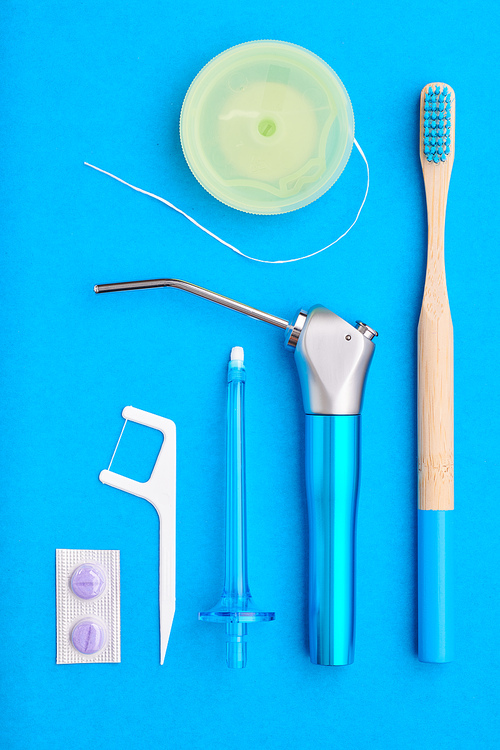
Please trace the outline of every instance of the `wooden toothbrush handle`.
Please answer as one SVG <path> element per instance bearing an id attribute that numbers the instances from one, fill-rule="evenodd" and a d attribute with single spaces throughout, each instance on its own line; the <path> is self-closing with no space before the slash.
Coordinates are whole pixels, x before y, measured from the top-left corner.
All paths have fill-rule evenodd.
<path id="1" fill-rule="evenodd" d="M 454 458 L 453 379 L 453 327 L 446 292 L 436 297 L 426 288 L 418 327 L 418 463 L 419 485 L 418 507 L 422 510 L 452 510 L 454 506 Z M 439 299 L 439 310 L 436 309 L 436 299 Z"/>

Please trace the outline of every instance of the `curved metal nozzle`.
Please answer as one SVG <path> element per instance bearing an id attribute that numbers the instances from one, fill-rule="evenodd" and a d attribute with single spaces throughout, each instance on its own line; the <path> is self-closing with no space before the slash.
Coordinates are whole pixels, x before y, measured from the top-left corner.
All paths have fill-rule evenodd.
<path id="1" fill-rule="evenodd" d="M 273 315 L 249 306 L 191 283 L 177 279 L 167 278 L 98 285 L 94 285 L 94 291 L 99 294 L 108 292 L 138 290 L 165 287 L 171 287 L 183 290 L 208 300 L 256 319 L 286 330 L 289 325 L 288 321 Z"/>

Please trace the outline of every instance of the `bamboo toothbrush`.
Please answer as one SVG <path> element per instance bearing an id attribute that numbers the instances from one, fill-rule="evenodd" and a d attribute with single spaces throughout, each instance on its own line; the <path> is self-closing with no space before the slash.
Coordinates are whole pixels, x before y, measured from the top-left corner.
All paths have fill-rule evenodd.
<path id="1" fill-rule="evenodd" d="M 455 150 L 455 92 L 444 83 L 430 83 L 422 91 L 420 101 L 420 153 L 426 196 L 428 219 L 428 251 L 426 277 L 418 329 L 418 627 L 418 659 L 424 662 L 442 663 L 453 660 L 453 618 L 451 554 L 454 495 L 453 378 L 453 329 L 447 291 L 444 256 L 444 234 L 447 197 Z"/>

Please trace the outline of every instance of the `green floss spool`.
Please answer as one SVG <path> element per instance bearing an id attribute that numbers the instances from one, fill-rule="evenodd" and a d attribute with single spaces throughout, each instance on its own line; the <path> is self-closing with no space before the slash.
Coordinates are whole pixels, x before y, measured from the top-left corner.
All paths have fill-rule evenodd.
<path id="1" fill-rule="evenodd" d="M 324 194 L 340 176 L 350 156 L 354 139 L 354 114 L 347 91 L 334 71 L 316 55 L 297 45 L 279 41 L 254 41 L 232 47 L 211 60 L 194 79 L 184 100 L 180 121 L 180 136 L 185 157 L 195 177 L 208 192 L 223 203 L 242 211 L 258 214 L 280 214 L 306 206 Z"/>
<path id="2" fill-rule="evenodd" d="M 366 200 L 369 188 L 369 164 L 354 134 L 354 114 L 347 91 L 334 71 L 315 54 L 297 45 L 279 41 L 253 41 L 230 48 L 211 60 L 197 75 L 186 94 L 180 115 L 180 134 L 183 151 L 191 171 L 204 188 L 221 202 L 235 209 L 254 214 L 281 214 L 304 207 L 324 194 L 340 176 L 349 159 L 354 143 L 366 165 L 367 181 L 365 194 L 353 222 L 341 235 L 324 247 L 297 257 L 270 260 L 259 258 L 242 251 L 207 228 L 167 199 L 138 187 L 92 164 L 86 164 L 137 191 L 160 201 L 183 216 L 203 232 L 241 256 L 257 262 L 276 264 L 289 263 L 312 257 L 331 247 L 344 237 L 356 223 Z"/>

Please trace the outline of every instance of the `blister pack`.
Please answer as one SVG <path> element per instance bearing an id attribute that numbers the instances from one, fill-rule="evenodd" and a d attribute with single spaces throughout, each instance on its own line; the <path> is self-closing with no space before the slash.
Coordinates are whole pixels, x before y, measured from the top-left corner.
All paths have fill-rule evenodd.
<path id="1" fill-rule="evenodd" d="M 56 549 L 56 560 L 57 664 L 121 662 L 120 626 L 120 550 L 86 550 Z"/>

